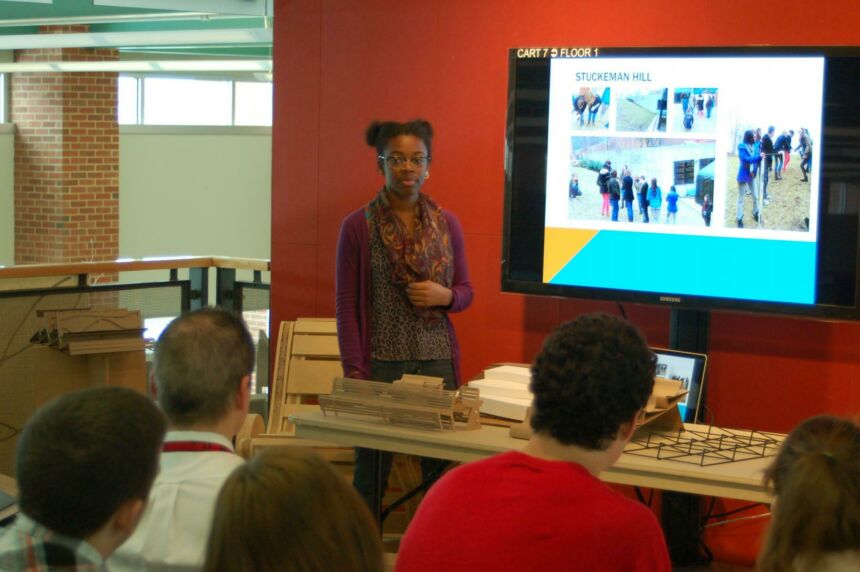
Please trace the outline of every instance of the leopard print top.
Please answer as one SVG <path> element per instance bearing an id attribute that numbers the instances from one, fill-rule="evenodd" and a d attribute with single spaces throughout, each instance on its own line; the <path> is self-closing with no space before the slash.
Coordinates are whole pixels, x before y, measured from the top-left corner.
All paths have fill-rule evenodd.
<path id="1" fill-rule="evenodd" d="M 375 225 L 368 221 L 370 238 L 371 286 L 371 346 L 373 359 L 385 361 L 398 361 L 451 359 L 452 355 L 450 340 L 446 320 L 439 320 L 429 325 L 413 311 L 404 291 L 391 282 L 391 267 L 386 255 L 385 247 Z"/>

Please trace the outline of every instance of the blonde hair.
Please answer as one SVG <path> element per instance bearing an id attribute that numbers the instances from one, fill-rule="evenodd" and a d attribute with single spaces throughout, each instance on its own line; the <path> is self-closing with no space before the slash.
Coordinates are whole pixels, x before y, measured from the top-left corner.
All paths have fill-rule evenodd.
<path id="1" fill-rule="evenodd" d="M 311 451 L 298 448 L 271 448 L 264 451 L 230 476 L 219 494 L 208 544 L 203 572 L 244 572 L 250 570 L 259 572 L 320 571 L 335 570 L 347 572 L 382 572 L 382 551 L 378 530 L 365 504 L 344 478 L 327 462 Z"/>
<path id="2" fill-rule="evenodd" d="M 806 568 L 814 570 L 822 558 L 832 554 L 860 549 L 860 428 L 855 422 L 831 416 L 817 416 L 804 421 L 790 433 L 765 476 L 765 484 L 771 487 L 776 496 L 771 524 L 758 560 L 758 569 L 764 572 L 791 571 L 801 564 Z"/>

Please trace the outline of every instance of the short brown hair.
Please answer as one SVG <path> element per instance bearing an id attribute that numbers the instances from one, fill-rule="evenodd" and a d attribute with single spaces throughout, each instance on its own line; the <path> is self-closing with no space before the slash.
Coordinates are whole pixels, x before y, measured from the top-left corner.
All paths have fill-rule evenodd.
<path id="1" fill-rule="evenodd" d="M 16 469 L 21 511 L 52 531 L 76 538 L 86 538 L 103 527 L 123 503 L 135 499 L 146 499 L 158 470 L 158 461 L 166 426 L 164 416 L 150 399 L 129 389 L 114 387 L 101 387 L 76 391 L 60 396 L 39 409 L 27 423 L 17 444 Z"/>
<path id="2" fill-rule="evenodd" d="M 157 399 L 171 423 L 180 427 L 205 422 L 217 422 L 229 409 L 230 402 L 238 391 L 242 378 L 252 373 L 255 362 L 255 352 L 252 338 L 241 316 L 216 308 L 204 308 L 184 314 L 173 320 L 163 332 L 156 343 L 154 355 L 154 378 L 157 389 Z"/>
<path id="3" fill-rule="evenodd" d="M 335 570 L 342 572 L 382 572 L 382 551 L 378 530 L 365 504 L 343 476 L 337 473 L 333 466 L 312 451 L 300 448 L 280 447 L 267 449 L 248 463 L 238 468 L 225 482 L 217 501 L 203 572 L 269 572 L 293 570 L 307 572 Z"/>
<path id="4" fill-rule="evenodd" d="M 860 427 L 852 421 L 831 416 L 816 416 L 801 423 L 787 437 L 774 462 L 765 473 L 765 484 L 771 487 L 776 496 L 771 524 L 758 560 L 759 569 L 765 572 L 793 570 L 799 561 L 805 569 L 814 570 L 821 558 L 833 553 L 860 550 Z"/>

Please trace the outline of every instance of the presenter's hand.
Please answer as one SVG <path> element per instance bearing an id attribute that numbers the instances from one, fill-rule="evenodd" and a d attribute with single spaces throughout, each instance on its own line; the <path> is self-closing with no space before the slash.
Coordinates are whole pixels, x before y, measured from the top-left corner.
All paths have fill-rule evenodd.
<path id="1" fill-rule="evenodd" d="M 453 292 L 449 289 L 433 281 L 427 280 L 425 281 L 409 283 L 406 288 L 406 292 L 409 299 L 412 304 L 417 307 L 435 307 L 439 306 L 444 307 L 450 306 L 453 300 Z"/>

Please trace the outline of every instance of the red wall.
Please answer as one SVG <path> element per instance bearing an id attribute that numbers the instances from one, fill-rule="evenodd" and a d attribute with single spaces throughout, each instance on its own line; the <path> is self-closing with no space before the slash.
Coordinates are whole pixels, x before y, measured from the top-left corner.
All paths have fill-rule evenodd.
<path id="1" fill-rule="evenodd" d="M 468 377 L 495 361 L 530 361 L 545 335 L 557 324 L 587 310 L 617 311 L 615 304 L 530 297 L 499 292 L 503 183 L 503 158 L 507 86 L 507 48 L 523 46 L 641 46 L 769 44 L 858 44 L 857 9 L 851 2 L 794 0 L 765 1 L 623 0 L 593 4 L 566 1 L 442 0 L 405 3 L 379 0 L 277 0 L 275 26 L 275 108 L 272 209 L 272 324 L 300 316 L 334 316 L 334 248 L 341 218 L 371 198 L 381 184 L 372 150 L 363 144 L 363 130 L 373 118 L 405 120 L 419 115 L 432 121 L 437 133 L 432 174 L 425 190 L 461 218 L 465 231 L 469 263 L 476 294 L 472 308 L 454 318 L 464 351 L 464 372 Z M 852 414 L 860 410 L 860 325 L 821 322 L 716 312 L 712 319 L 709 404 L 719 425 L 786 431 L 803 418 L 821 412 Z M 627 316 L 640 326 L 654 345 L 665 345 L 668 333 L 668 310 L 626 304 Z"/>

